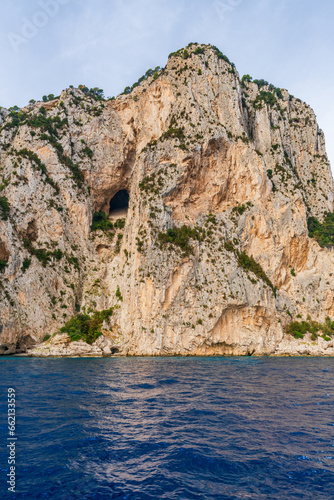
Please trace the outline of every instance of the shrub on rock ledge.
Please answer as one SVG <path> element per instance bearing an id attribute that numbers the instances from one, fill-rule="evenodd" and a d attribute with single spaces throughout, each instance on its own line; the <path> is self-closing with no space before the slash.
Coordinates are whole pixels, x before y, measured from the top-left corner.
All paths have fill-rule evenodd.
<path id="1" fill-rule="evenodd" d="M 72 341 L 76 341 L 83 340 L 89 344 L 91 344 L 102 334 L 101 330 L 103 322 L 110 317 L 113 313 L 113 309 L 111 307 L 110 309 L 96 312 L 91 316 L 87 314 L 78 314 L 70 319 L 59 331 L 63 333 L 67 333 L 70 337 Z"/>

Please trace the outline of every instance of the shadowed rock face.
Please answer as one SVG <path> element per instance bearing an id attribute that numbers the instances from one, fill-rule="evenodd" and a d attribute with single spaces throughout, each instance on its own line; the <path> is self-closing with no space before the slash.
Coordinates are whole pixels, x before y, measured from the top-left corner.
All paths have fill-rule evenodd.
<path id="1" fill-rule="evenodd" d="M 127 216 L 129 205 L 129 193 L 125 190 L 119 190 L 113 197 L 110 201 L 109 208 L 109 217 L 113 220 L 117 220 L 118 218 L 122 218 Z"/>
<path id="2" fill-rule="evenodd" d="M 241 81 L 234 67 L 212 47 L 191 45 L 186 50 L 171 55 L 165 68 L 114 100 L 99 100 L 85 89 L 67 89 L 54 101 L 29 105 L 16 114 L 1 110 L 0 154 L 1 194 L 8 201 L 9 210 L 0 206 L 0 260 L 5 262 L 1 278 L 0 327 L 0 353 L 19 351 L 57 330 L 77 312 L 115 308 L 108 331 L 110 341 L 121 354 L 236 354 L 247 355 L 297 352 L 294 341 L 289 351 L 283 327 L 297 316 L 322 321 L 328 316 L 334 318 L 332 249 L 320 249 L 316 241 L 308 237 L 307 218 L 312 215 L 322 220 L 325 212 L 333 210 L 333 183 L 323 134 L 310 107 L 283 90 L 259 83 Z M 91 231 L 93 213 L 103 211 L 116 227 L 106 230 Z M 330 352 L 332 345 L 321 343 L 318 353 Z M 261 266 L 256 273 L 247 259 L 252 257 Z"/>

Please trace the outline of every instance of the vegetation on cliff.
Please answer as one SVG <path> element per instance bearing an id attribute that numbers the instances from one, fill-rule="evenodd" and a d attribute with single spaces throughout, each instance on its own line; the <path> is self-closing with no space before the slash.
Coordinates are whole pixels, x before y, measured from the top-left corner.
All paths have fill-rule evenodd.
<path id="1" fill-rule="evenodd" d="M 3 272 L 5 269 L 7 265 L 7 261 L 0 259 L 0 272 Z"/>
<path id="2" fill-rule="evenodd" d="M 113 315 L 113 308 L 97 312 L 95 312 L 91 317 L 87 314 L 82 314 L 80 313 L 73 317 L 68 321 L 65 324 L 60 330 L 60 332 L 67 333 L 70 337 L 72 341 L 76 341 L 83 340 L 89 344 L 91 344 L 102 334 L 101 329 L 104 321 Z"/>
<path id="3" fill-rule="evenodd" d="M 194 253 L 194 247 L 190 244 L 190 240 L 201 240 L 200 232 L 197 229 L 184 225 L 179 228 L 168 229 L 166 233 L 159 233 L 158 238 L 160 242 L 160 248 L 162 248 L 164 244 L 172 244 L 179 247 L 183 251 L 184 257 Z"/>
<path id="4" fill-rule="evenodd" d="M 256 262 L 253 256 L 248 256 L 245 251 L 239 252 L 235 247 L 233 241 L 225 241 L 224 246 L 227 251 L 234 252 L 237 258 L 239 267 L 243 268 L 244 270 L 252 272 L 254 274 L 265 283 L 272 289 L 275 296 L 276 296 L 277 288 L 273 284 L 265 272 L 260 264 Z"/>
<path id="5" fill-rule="evenodd" d="M 293 336 L 297 339 L 302 339 L 306 333 L 310 333 L 312 340 L 316 340 L 318 336 L 319 332 L 322 332 L 322 336 L 325 340 L 329 341 L 334 334 L 334 322 L 328 317 L 326 318 L 325 323 L 320 323 L 312 320 L 308 317 L 308 321 L 294 321 L 289 324 L 286 328 L 286 332 Z"/>
<path id="6" fill-rule="evenodd" d="M 273 291 L 273 292 L 276 297 L 276 288 L 268 277 L 260 264 L 256 262 L 252 256 L 248 256 L 245 252 L 240 252 L 242 253 L 237 252 L 238 260 L 238 265 L 243 268 L 247 271 L 250 271 L 254 274 L 270 287 Z"/>
<path id="7" fill-rule="evenodd" d="M 7 196 L 1 196 L 0 199 L 0 215 L 1 219 L 6 220 L 8 219 L 10 210 L 10 206 L 7 198 L 5 197 Z"/>
<path id="8" fill-rule="evenodd" d="M 323 223 L 320 223 L 318 219 L 314 217 L 310 217 L 308 220 L 308 228 L 310 237 L 316 239 L 321 247 L 327 247 L 334 246 L 334 213 L 330 212 L 326 214 Z"/>
<path id="9" fill-rule="evenodd" d="M 37 316 L 47 323 L 52 315 L 52 329 L 69 333 L 71 339 L 92 342 L 100 335 L 104 317 L 112 314 L 112 310 L 93 312 L 104 307 L 106 296 L 114 308 L 115 319 L 126 341 L 140 339 L 156 353 L 158 336 L 168 324 L 183 328 L 191 350 L 211 342 L 207 335 L 226 312 L 226 328 L 232 329 L 250 318 L 249 339 L 259 341 L 256 353 L 262 350 L 268 335 L 274 335 L 277 342 L 281 339 L 281 323 L 290 315 L 289 333 L 300 339 L 309 330 L 315 339 L 319 335 L 332 336 L 332 325 L 300 320 L 308 314 L 323 321 L 326 315 L 327 298 L 333 288 L 330 270 L 333 254 L 329 251 L 319 251 L 314 266 L 306 271 L 316 279 L 304 280 L 304 267 L 297 264 L 297 252 L 309 252 L 310 241 L 305 233 L 306 214 L 314 215 L 308 219 L 309 234 L 323 247 L 334 245 L 334 215 L 324 213 L 332 207 L 332 183 L 324 144 L 311 108 L 264 80 L 254 80 L 247 74 L 240 80 L 228 58 L 214 46 L 190 44 L 172 55 L 165 69 L 150 70 L 113 103 L 107 103 L 102 90 L 81 85 L 64 90 L 60 97 L 44 96 L 45 103 L 33 103 L 22 109 L 16 108 L 0 112 L 0 226 L 4 230 L 0 238 L 1 306 L 4 328 L 12 328 L 11 318 L 17 318 L 18 330 L 34 323 Z M 117 189 L 131 193 L 130 211 L 113 211 L 111 197 Z M 277 293 L 274 284 L 281 283 L 284 276 L 291 286 Z M 129 320 L 133 312 L 147 319 L 132 324 Z M 267 318 L 270 324 L 267 335 L 261 325 Z M 260 129 L 272 139 L 264 142 Z M 38 327 L 37 335 L 42 338 L 45 331 Z M 301 143 L 306 154 L 299 157 Z M 114 220 L 123 212 L 126 218 Z M 311 251 L 316 253 L 317 245 L 313 243 Z M 241 99 L 242 109 L 235 106 Z"/>
<path id="10" fill-rule="evenodd" d="M 52 259 L 59 261 L 63 258 L 63 252 L 59 249 L 52 251 L 47 250 L 43 248 L 34 248 L 31 242 L 28 238 L 24 238 L 23 243 L 24 241 L 24 247 L 30 254 L 35 256 L 41 262 L 44 268 Z M 25 259 L 25 263 L 22 270 L 25 271 L 29 267 L 28 262 L 29 259 Z"/>
<path id="11" fill-rule="evenodd" d="M 112 222 L 109 219 L 106 213 L 102 212 L 95 212 L 93 216 L 93 219 L 91 227 L 91 231 L 95 231 L 99 230 L 103 231 L 103 232 L 112 230 L 114 226 Z"/>

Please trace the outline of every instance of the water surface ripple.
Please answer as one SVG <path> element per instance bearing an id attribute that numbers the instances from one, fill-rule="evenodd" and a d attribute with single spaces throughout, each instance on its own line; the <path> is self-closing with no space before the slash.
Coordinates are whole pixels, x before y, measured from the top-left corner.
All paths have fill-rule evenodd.
<path id="1" fill-rule="evenodd" d="M 8 387 L 15 387 L 17 394 L 17 492 L 4 497 L 19 499 L 139 499 L 202 499 L 334 499 L 334 360 L 317 358 L 179 358 L 43 359 L 14 358 L 0 359 L 1 409 L 1 444 L 6 441 L 6 392 Z M 0 492 L 6 492 L 7 450 L 1 446 Z"/>

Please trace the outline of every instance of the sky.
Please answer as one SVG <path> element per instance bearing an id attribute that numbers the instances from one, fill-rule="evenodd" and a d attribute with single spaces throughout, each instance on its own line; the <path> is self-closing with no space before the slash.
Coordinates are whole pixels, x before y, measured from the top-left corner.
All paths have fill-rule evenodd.
<path id="1" fill-rule="evenodd" d="M 329 157 L 334 167 L 334 102 L 332 95 L 334 76 L 333 54 L 334 50 L 334 2 L 329 0 L 67 0 L 0 0 L 0 106 L 9 107 L 14 105 L 23 106 L 31 99 L 41 99 L 42 95 L 52 93 L 56 95 L 71 84 L 103 88 L 107 97 L 116 95 L 134 82 L 150 68 L 165 65 L 169 54 L 191 42 L 214 44 L 234 62 L 240 75 L 249 74 L 254 78 L 263 78 L 278 87 L 285 88 L 292 94 L 307 102 L 315 111 L 320 127 L 324 130 Z"/>

